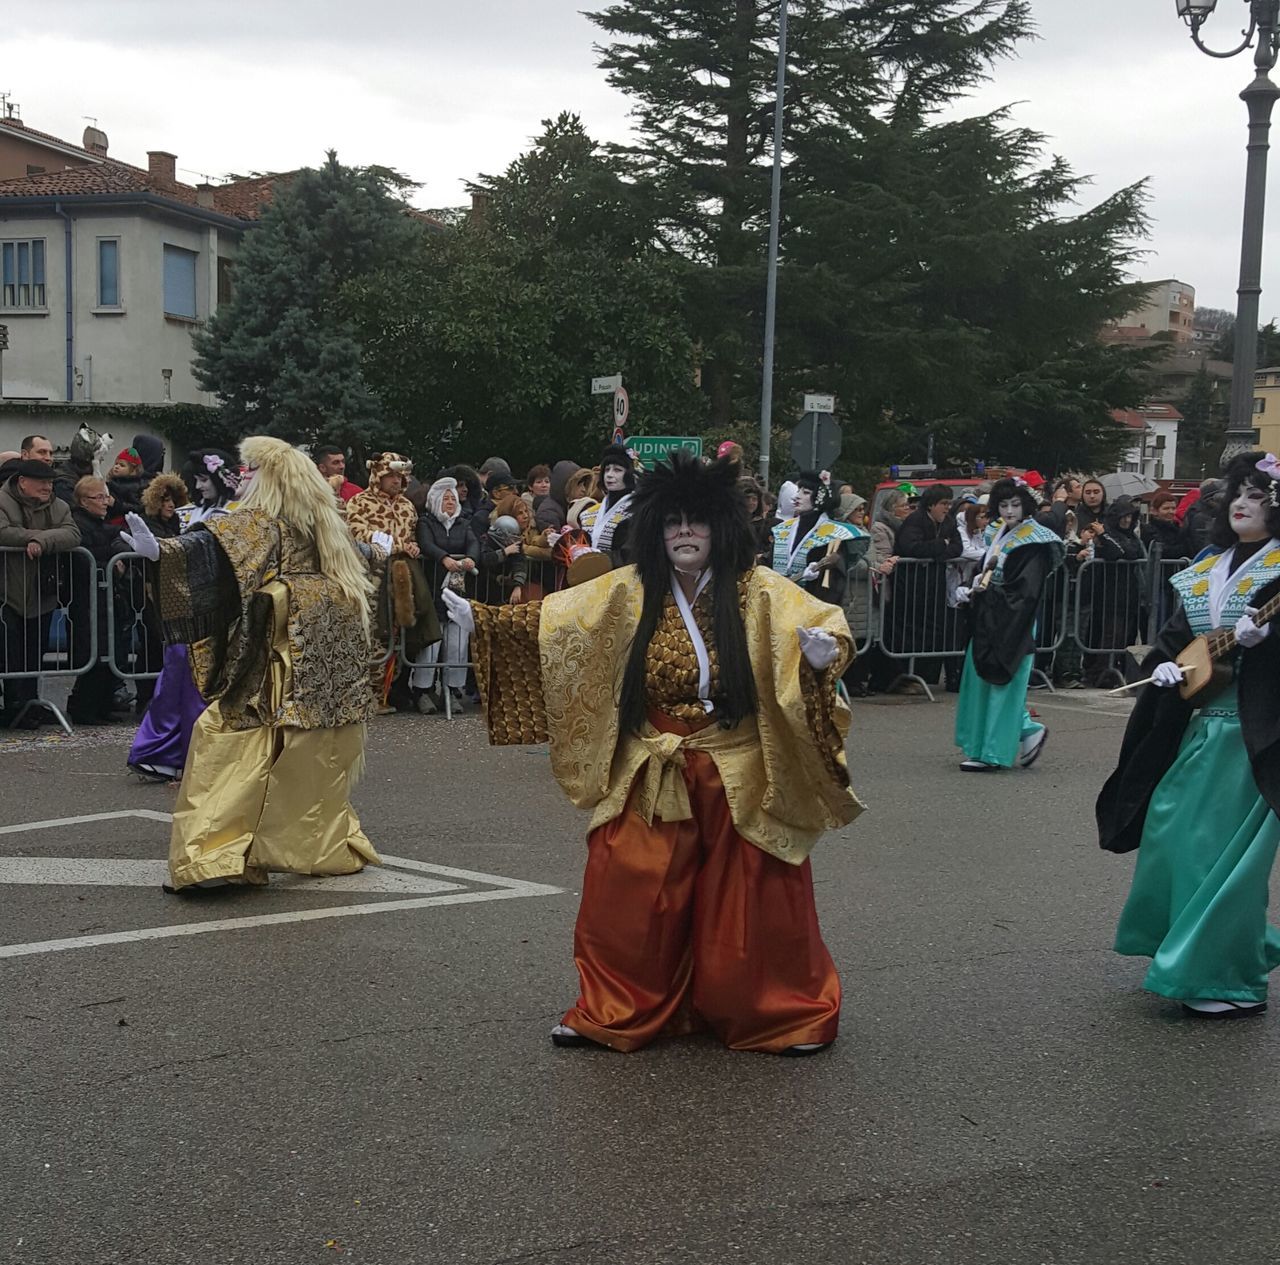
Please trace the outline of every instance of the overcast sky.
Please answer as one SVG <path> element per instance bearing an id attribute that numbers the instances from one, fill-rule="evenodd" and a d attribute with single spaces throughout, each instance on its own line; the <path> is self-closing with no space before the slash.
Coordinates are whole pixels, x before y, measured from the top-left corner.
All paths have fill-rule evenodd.
<path id="1" fill-rule="evenodd" d="M 595 65 L 596 30 L 569 0 L 218 0 L 201 6 L 158 0 L 19 0 L 5 9 L 5 62 L 0 81 L 30 126 L 78 141 L 89 115 L 109 134 L 111 154 L 144 167 L 148 148 L 176 152 L 181 179 L 314 165 L 331 146 L 345 162 L 390 164 L 423 183 L 416 200 L 423 208 L 462 204 L 466 178 L 500 170 L 525 147 L 543 119 L 566 109 L 580 113 L 593 134 L 606 140 L 626 137 L 628 104 L 608 87 Z M 1235 96 L 1252 75 L 1250 60 L 1213 61 L 1194 49 L 1169 0 L 1032 0 L 1042 38 L 997 68 L 994 81 L 975 98 L 974 110 L 1017 101 L 1015 119 L 1049 134 L 1051 148 L 1093 179 L 1097 196 L 1149 175 L 1154 226 L 1144 278 L 1174 276 L 1195 286 L 1200 304 L 1234 309 L 1244 168 L 1245 110 Z M 1206 31 L 1220 46 L 1236 43 L 1248 9 L 1243 0 L 1222 0 Z M 1264 267 L 1263 319 L 1280 314 L 1280 232 L 1271 232 Z M 1272 220 L 1280 230 L 1279 191 Z"/>

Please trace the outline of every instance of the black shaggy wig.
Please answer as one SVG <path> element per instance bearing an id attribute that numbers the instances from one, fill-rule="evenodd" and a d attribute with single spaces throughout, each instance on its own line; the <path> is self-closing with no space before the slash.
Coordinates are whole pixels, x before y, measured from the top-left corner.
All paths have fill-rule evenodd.
<path id="1" fill-rule="evenodd" d="M 1257 463 L 1268 455 L 1260 451 L 1239 454 L 1229 464 L 1223 475 L 1225 490 L 1221 495 L 1219 506 L 1213 520 L 1209 536 L 1211 543 L 1225 549 L 1236 545 L 1237 539 L 1230 522 L 1230 504 L 1237 496 L 1242 486 L 1249 485 L 1270 494 L 1276 482 L 1269 475 L 1257 467 Z M 1280 508 L 1270 504 L 1266 508 L 1265 525 L 1271 537 L 1280 537 Z M 1280 500 L 1280 490 L 1276 495 Z"/>
<path id="2" fill-rule="evenodd" d="M 993 522 L 1000 518 L 999 506 L 1001 502 L 1012 499 L 1019 499 L 1023 506 L 1023 523 L 1034 520 L 1039 511 L 1039 505 L 1028 487 L 1011 478 L 999 479 L 992 487 L 988 499 L 988 518 Z"/>
<path id="3" fill-rule="evenodd" d="M 641 478 L 632 500 L 629 545 L 643 590 L 642 611 L 623 676 L 620 709 L 621 728 L 638 733 L 645 720 L 644 676 L 646 652 L 661 618 L 666 597 L 671 590 L 671 565 L 665 549 L 664 526 L 668 517 L 684 515 L 711 527 L 711 548 L 713 629 L 719 667 L 718 690 L 713 700 L 720 723 L 727 729 L 756 711 L 757 697 L 738 597 L 738 577 L 755 564 L 755 545 L 746 504 L 737 487 L 738 464 L 723 458 L 707 465 L 685 450 L 677 450 Z"/>

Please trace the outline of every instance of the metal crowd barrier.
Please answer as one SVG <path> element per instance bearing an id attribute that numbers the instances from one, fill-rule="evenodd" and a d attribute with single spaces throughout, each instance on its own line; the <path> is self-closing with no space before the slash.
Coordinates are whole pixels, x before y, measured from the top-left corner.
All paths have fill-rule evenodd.
<path id="1" fill-rule="evenodd" d="M 899 558 L 892 573 L 882 585 L 877 634 L 880 650 L 887 658 L 905 661 L 905 670 L 899 673 L 889 687 L 904 680 L 919 683 L 929 701 L 934 701 L 930 685 L 916 670 L 918 661 L 943 661 L 963 656 L 968 640 L 967 620 L 962 607 L 953 606 L 948 603 L 948 577 L 952 563 L 927 559 Z"/>
<path id="2" fill-rule="evenodd" d="M 1115 678 L 1117 685 L 1125 685 L 1125 674 L 1120 666 L 1121 659 L 1147 632 L 1150 565 L 1147 559 L 1106 561 L 1094 558 L 1082 564 L 1077 574 L 1073 629 L 1075 638 L 1087 660 L 1093 658 L 1094 675 L 1100 680 L 1107 677 Z"/>
<path id="3" fill-rule="evenodd" d="M 5 712 L 16 723 L 35 705 L 50 711 L 66 734 L 73 731 L 61 708 L 44 696 L 44 680 L 51 676 L 84 676 L 97 665 L 99 653 L 99 602 L 97 566 L 91 552 L 83 547 L 29 557 L 24 547 L 4 547 L 0 549 L 0 680 L 5 692 Z M 34 682 L 30 691 L 24 684 L 14 688 L 17 682 Z M 27 613 L 34 604 L 35 614 Z"/>

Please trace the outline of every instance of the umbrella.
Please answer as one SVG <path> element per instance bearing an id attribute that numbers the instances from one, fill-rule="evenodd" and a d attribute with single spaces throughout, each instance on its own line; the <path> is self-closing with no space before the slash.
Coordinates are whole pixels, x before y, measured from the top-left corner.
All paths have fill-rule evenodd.
<path id="1" fill-rule="evenodd" d="M 1101 476 L 1099 481 L 1105 489 L 1108 501 L 1113 501 L 1122 495 L 1134 498 L 1159 490 L 1159 485 L 1155 480 L 1146 475 L 1130 472 L 1117 472 Z"/>

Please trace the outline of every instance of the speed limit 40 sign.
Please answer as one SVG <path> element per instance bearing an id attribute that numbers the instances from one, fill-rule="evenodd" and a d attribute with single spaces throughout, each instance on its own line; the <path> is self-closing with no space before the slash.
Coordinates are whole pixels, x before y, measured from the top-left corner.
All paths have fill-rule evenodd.
<path id="1" fill-rule="evenodd" d="M 613 397 L 613 419 L 615 427 L 622 428 L 625 424 L 629 415 L 629 395 L 625 388 L 620 386 L 615 391 Z"/>

